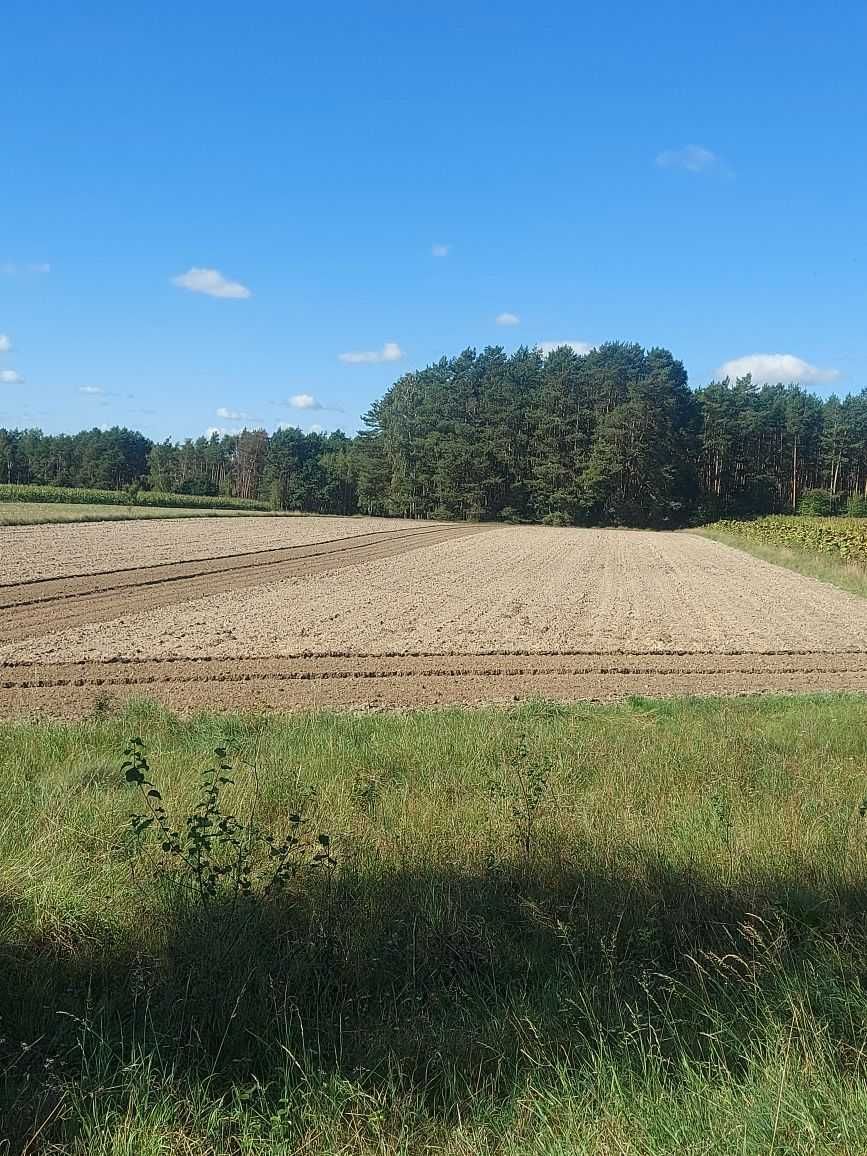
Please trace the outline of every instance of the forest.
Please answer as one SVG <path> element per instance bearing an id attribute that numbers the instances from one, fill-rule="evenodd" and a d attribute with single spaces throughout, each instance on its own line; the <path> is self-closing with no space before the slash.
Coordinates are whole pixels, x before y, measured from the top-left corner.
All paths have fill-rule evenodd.
<path id="1" fill-rule="evenodd" d="M 792 511 L 818 501 L 825 512 L 867 513 L 867 391 L 823 399 L 796 384 L 755 385 L 749 377 L 690 389 L 683 364 L 666 350 L 613 341 L 580 356 L 566 345 L 545 355 L 537 348 L 467 350 L 399 378 L 366 415 L 359 435 L 304 433 L 299 429 L 261 430 L 156 443 L 129 429 L 88 430 L 74 435 L 47 435 L 38 430 L 0 429 L 0 482 L 122 489 L 134 485 L 163 491 L 267 500 L 274 508 L 345 514 L 357 512 L 422 518 L 487 519 L 585 525 L 672 526 L 724 516 Z"/>

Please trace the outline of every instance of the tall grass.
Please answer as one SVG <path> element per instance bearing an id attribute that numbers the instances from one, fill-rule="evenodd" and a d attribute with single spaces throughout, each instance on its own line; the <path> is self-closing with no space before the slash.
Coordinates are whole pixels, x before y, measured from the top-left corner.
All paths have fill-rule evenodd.
<path id="1" fill-rule="evenodd" d="M 861 1153 L 867 1124 L 866 831 L 858 809 L 867 787 L 867 699 L 829 698 L 653 702 L 604 707 L 533 704 L 510 711 L 448 711 L 398 715 L 201 716 L 182 720 L 145 703 L 79 724 L 24 722 L 0 725 L 0 924 L 1 1110 L 11 1150 L 87 1153 L 444 1153 Z M 140 733 L 172 814 L 189 807 L 212 748 L 226 744 L 236 768 L 233 807 L 277 829 L 300 807 L 314 830 L 330 831 L 338 868 L 302 874 L 280 901 L 221 907 L 181 901 L 132 850 L 128 817 L 137 799 L 117 771 L 123 740 Z"/>

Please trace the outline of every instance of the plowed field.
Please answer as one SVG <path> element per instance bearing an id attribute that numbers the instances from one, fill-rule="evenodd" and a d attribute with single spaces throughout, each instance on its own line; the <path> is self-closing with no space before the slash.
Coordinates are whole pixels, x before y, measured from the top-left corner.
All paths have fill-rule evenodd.
<path id="1" fill-rule="evenodd" d="M 561 530 L 347 519 L 307 518 L 148 525 L 150 540 L 117 539 L 112 525 L 40 527 L 40 532 L 9 530 L 0 542 L 0 715 L 32 710 L 70 716 L 90 712 L 96 702 L 147 696 L 177 708 L 391 707 L 520 699 L 535 695 L 568 699 L 608 699 L 630 695 L 867 689 L 867 601 L 695 535 L 604 530 Z"/>

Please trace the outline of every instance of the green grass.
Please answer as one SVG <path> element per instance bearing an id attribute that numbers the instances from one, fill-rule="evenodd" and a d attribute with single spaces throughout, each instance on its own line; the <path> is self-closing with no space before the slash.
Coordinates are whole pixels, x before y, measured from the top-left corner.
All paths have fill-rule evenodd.
<path id="1" fill-rule="evenodd" d="M 777 545 L 758 541 L 736 532 L 712 524 L 690 532 L 697 533 L 718 542 L 738 548 L 756 557 L 828 583 L 863 597 L 867 597 L 867 567 L 856 562 L 794 546 Z"/>
<path id="2" fill-rule="evenodd" d="M 12 526 L 74 522 L 93 522 L 163 518 L 264 516 L 263 512 L 254 510 L 227 510 L 132 506 L 37 502 L 0 502 L 0 526 Z"/>
<path id="3" fill-rule="evenodd" d="M 463 1156 L 827 1153 L 863 1153 L 867 1131 L 867 835 L 858 808 L 867 787 L 867 697 L 635 702 L 607 707 L 532 704 L 509 711 L 440 711 L 405 715 L 173 716 L 145 703 L 74 725 L 33 721 L 0 724 L 0 972 L 0 1131 L 14 1151 L 120 1156 L 337 1153 Z M 280 902 L 203 910 L 181 900 L 132 857 L 127 824 L 137 796 L 117 772 L 122 744 L 140 733 L 172 811 L 188 806 L 212 747 L 226 743 L 237 767 L 234 806 L 276 828 L 302 806 L 313 829 L 331 832 L 338 868 L 303 876 Z M 527 764 L 545 778 L 528 854 L 515 835 Z M 524 734 L 530 763 L 515 757 Z"/>

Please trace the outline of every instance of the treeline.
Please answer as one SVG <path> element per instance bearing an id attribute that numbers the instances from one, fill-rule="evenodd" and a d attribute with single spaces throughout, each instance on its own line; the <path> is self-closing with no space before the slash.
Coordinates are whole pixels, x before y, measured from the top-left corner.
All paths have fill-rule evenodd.
<path id="1" fill-rule="evenodd" d="M 239 434 L 215 434 L 181 442 L 152 442 L 137 432 L 117 427 L 106 430 L 95 429 L 72 435 L 47 435 L 38 430 L 0 430 L 0 483 L 122 490 L 132 487 L 172 494 L 266 501 L 276 509 L 294 509 L 324 513 L 354 513 L 357 508 L 353 461 L 353 441 L 340 432 L 324 435 L 286 428 L 269 435 L 263 430 L 244 431 Z"/>
<path id="2" fill-rule="evenodd" d="M 354 438 L 284 429 L 269 435 L 262 429 L 176 442 L 152 443 L 137 432 L 119 428 L 53 436 L 33 430 L 0 430 L 0 482 L 121 489 L 136 484 L 155 490 L 268 501 L 274 508 L 329 513 L 367 513 L 421 517 L 542 521 L 557 524 L 679 525 L 695 519 L 795 510 L 809 491 L 827 491 L 832 509 L 867 495 L 867 392 L 824 400 L 794 384 L 755 386 L 750 379 L 716 382 L 692 392 L 683 365 L 666 350 L 610 342 L 582 356 L 565 346 L 545 356 L 537 349 L 467 351 L 400 378 L 365 416 L 365 430 Z"/>
<path id="3" fill-rule="evenodd" d="M 368 415 L 371 483 L 358 482 L 360 496 L 383 495 L 388 512 L 416 515 L 517 518 L 578 524 L 672 525 L 730 514 L 744 515 L 797 509 L 805 492 L 825 487 L 834 496 L 867 494 L 867 392 L 824 401 L 796 385 L 755 386 L 749 378 L 713 383 L 695 393 L 688 388 L 685 367 L 666 350 L 610 342 L 581 357 L 565 346 L 544 357 L 535 349 L 520 349 L 508 358 L 500 347 L 465 353 L 399 379 Z"/>

